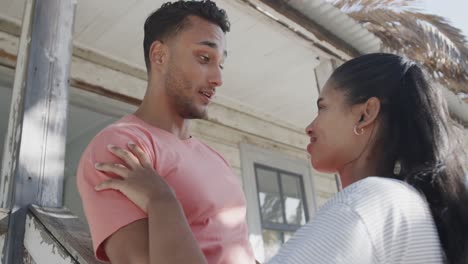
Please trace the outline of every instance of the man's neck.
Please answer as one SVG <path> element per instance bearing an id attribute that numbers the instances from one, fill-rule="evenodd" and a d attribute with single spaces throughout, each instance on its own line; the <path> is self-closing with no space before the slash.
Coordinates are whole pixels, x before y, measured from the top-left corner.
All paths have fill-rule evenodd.
<path id="1" fill-rule="evenodd" d="M 189 120 L 182 117 L 174 110 L 169 103 L 166 96 L 162 94 L 154 95 L 147 93 L 144 98 L 142 103 L 135 113 L 135 117 L 136 116 L 152 126 L 157 127 L 175 135 L 176 136 L 181 139 L 186 139 L 190 138 L 189 127 Z"/>

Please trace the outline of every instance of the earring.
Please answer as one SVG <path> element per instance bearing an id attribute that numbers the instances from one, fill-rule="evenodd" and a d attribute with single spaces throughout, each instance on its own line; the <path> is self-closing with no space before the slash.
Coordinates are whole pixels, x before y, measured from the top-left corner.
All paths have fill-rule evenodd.
<path id="1" fill-rule="evenodd" d="M 401 171 L 401 162 L 397 160 L 395 163 L 393 172 L 395 176 L 396 175 L 399 175 Z"/>
<path id="2" fill-rule="evenodd" d="M 355 125 L 353 129 L 354 134 L 358 136 L 362 135 L 364 132 L 364 128 L 361 128 L 359 132 L 357 130 L 357 125 Z"/>

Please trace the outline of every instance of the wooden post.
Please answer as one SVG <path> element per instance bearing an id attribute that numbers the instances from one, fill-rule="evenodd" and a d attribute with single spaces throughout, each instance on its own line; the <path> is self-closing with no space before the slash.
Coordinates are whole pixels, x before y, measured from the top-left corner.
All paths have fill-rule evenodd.
<path id="1" fill-rule="evenodd" d="M 2 169 L 0 177 L 0 208 L 10 208 L 12 189 L 14 171 L 16 167 L 16 160 L 18 153 L 18 142 L 20 139 L 21 123 L 22 119 L 20 117 L 22 113 L 23 96 L 26 85 L 25 84 L 27 70 L 28 52 L 30 45 L 30 35 L 33 5 L 33 1 L 27 1 L 25 6 L 22 30 L 18 50 L 12 96 L 11 101 L 8 124 L 8 129 L 5 141 L 3 152 Z"/>
<path id="2" fill-rule="evenodd" d="M 30 18 L 31 32 L 29 37 L 29 23 L 23 23 L 21 45 L 26 45 L 31 39 L 27 61 L 25 57 L 25 49 L 21 49 L 18 58 L 9 124 L 9 128 L 4 149 L 4 160 L 10 161 L 3 164 L 1 179 L 1 206 L 10 210 L 7 235 L 1 258 L 1 263 L 22 263 L 23 255 L 23 244 L 27 207 L 32 203 L 49 207 L 62 207 L 62 200 L 68 100 L 69 72 L 71 60 L 73 28 L 76 0 L 43 0 L 37 1 L 27 0 L 26 7 L 32 10 Z M 22 63 L 27 62 L 24 82 L 21 77 Z M 26 11 L 24 21 L 28 21 L 28 14 Z"/>

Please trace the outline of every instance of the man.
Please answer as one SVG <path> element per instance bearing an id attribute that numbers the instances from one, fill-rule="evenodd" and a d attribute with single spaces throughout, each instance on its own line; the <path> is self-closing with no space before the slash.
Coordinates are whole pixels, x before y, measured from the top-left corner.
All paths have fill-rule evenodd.
<path id="1" fill-rule="evenodd" d="M 249 243 L 245 218 L 246 204 L 240 184 L 226 161 L 216 152 L 190 135 L 189 124 L 191 119 L 206 118 L 207 108 L 215 94 L 216 88 L 222 85 L 222 66 L 226 55 L 225 33 L 229 31 L 230 26 L 224 10 L 220 9 L 211 1 L 168 2 L 148 17 L 145 23 L 144 52 L 148 75 L 147 91 L 141 105 L 134 114 L 126 116 L 103 130 L 93 139 L 83 154 L 77 172 L 77 183 L 90 229 L 95 253 L 98 259 L 115 263 L 149 263 L 147 215 L 118 191 L 110 190 L 97 192 L 94 188 L 97 184 L 116 175 L 100 172 L 94 168 L 96 163 L 120 161 L 107 149 L 126 148 L 130 140 L 146 152 L 156 172 L 163 177 L 173 189 L 182 206 L 189 225 L 208 263 L 256 263 Z"/>

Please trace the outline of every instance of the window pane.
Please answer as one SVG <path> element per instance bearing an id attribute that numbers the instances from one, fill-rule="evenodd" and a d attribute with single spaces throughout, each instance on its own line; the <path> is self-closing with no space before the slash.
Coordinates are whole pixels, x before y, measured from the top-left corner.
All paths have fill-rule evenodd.
<path id="1" fill-rule="evenodd" d="M 280 248 L 282 244 L 282 240 L 281 236 L 282 236 L 281 232 L 276 231 L 272 230 L 264 229 L 262 233 L 263 237 L 264 245 L 265 263 L 266 262 L 272 258 L 277 253 Z"/>
<path id="2" fill-rule="evenodd" d="M 303 198 L 300 178 L 299 177 L 283 174 L 282 173 L 281 177 L 283 192 L 283 196 L 285 207 L 286 215 L 286 219 L 288 224 L 295 224 L 302 225 L 306 223 Z"/>
<path id="3" fill-rule="evenodd" d="M 259 168 L 256 168 L 256 174 L 258 182 L 259 199 L 260 203 L 260 209 L 262 216 L 263 221 L 268 222 L 283 223 L 283 217 L 281 201 L 277 177 L 277 173 L 274 171 L 267 170 Z"/>
<path id="4" fill-rule="evenodd" d="M 284 232 L 284 243 L 286 243 L 294 234 L 293 232 Z"/>

